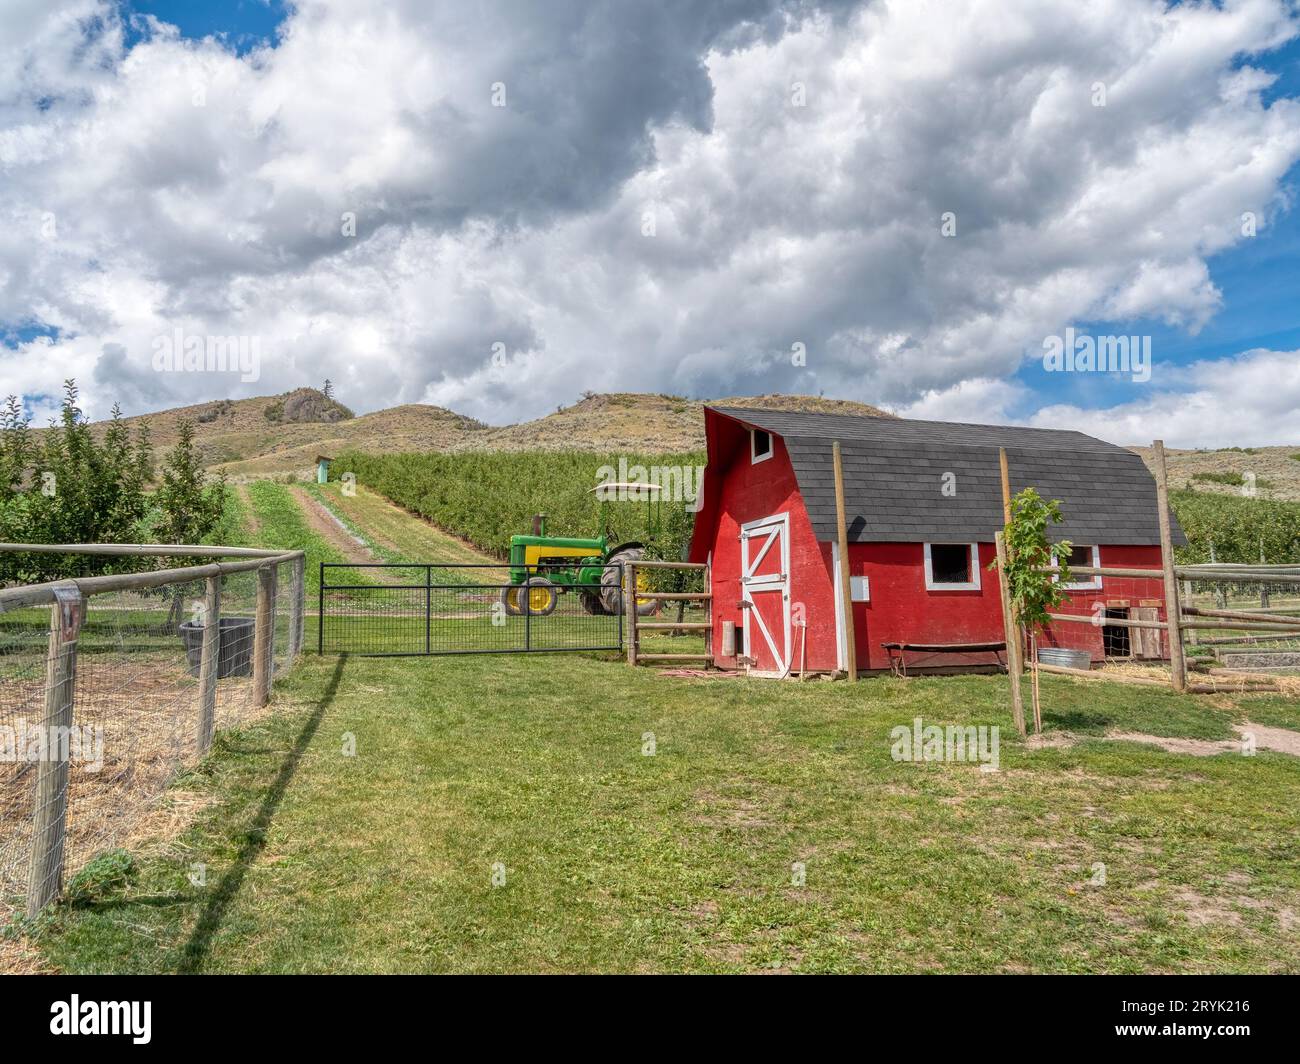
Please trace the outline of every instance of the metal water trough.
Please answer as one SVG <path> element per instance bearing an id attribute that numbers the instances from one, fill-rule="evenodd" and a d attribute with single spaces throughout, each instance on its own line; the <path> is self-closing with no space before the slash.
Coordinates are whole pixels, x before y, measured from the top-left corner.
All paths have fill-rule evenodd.
<path id="1" fill-rule="evenodd" d="M 1091 666 L 1091 655 L 1086 651 L 1052 647 L 1039 647 L 1038 652 L 1038 660 L 1040 664 L 1083 670 L 1089 670 Z"/>

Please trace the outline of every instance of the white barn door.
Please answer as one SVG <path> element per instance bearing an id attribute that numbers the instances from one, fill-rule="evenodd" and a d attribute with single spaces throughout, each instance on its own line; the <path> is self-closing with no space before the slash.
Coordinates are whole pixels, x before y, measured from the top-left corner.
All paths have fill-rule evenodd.
<path id="1" fill-rule="evenodd" d="M 746 656 L 751 659 L 748 671 L 755 676 L 782 676 L 788 672 L 790 662 L 791 630 L 789 560 L 789 514 L 778 514 L 741 525 L 741 583 L 742 601 L 746 603 L 743 625 Z"/>

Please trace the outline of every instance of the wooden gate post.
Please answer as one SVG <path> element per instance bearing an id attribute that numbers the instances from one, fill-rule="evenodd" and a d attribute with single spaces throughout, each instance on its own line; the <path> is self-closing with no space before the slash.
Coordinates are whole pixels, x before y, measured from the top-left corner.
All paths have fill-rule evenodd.
<path id="1" fill-rule="evenodd" d="M 635 566 L 634 562 L 626 561 L 624 565 L 624 579 L 625 583 L 624 598 L 624 604 L 626 615 L 627 660 L 629 665 L 635 666 L 637 662 L 637 615 Z"/>
<path id="2" fill-rule="evenodd" d="M 1158 515 L 1161 544 L 1166 617 L 1173 688 L 1178 692 L 1184 691 L 1187 685 L 1181 626 L 1183 622 L 1173 551 L 1165 454 L 1163 440 L 1155 440 L 1152 445 L 1155 457 Z"/>
<path id="3" fill-rule="evenodd" d="M 1023 737 L 1027 735 L 1021 682 L 1023 669 L 1021 652 L 1022 648 L 1019 628 L 1012 603 L 1006 574 L 1007 556 L 1004 531 L 996 531 L 995 542 L 998 564 L 998 576 L 1007 654 L 1007 667 L 1011 690 L 1013 718 L 1019 734 Z"/>
<path id="4" fill-rule="evenodd" d="M 55 590 L 56 600 L 52 606 L 46 676 L 41 759 L 38 763 L 34 799 L 32 849 L 27 898 L 27 916 L 33 919 L 61 892 L 70 768 L 69 760 L 71 745 L 78 634 L 83 618 L 84 600 L 76 584 Z"/>
<path id="5" fill-rule="evenodd" d="M 210 750 L 215 723 L 216 700 L 220 644 L 220 576 L 206 577 L 205 622 L 199 678 L 199 704 L 197 738 L 198 755 L 202 757 Z"/>
<path id="6" fill-rule="evenodd" d="M 291 564 L 291 595 L 289 637 L 289 661 L 295 660 L 301 651 L 303 637 L 305 584 L 305 556 L 298 556 Z"/>
<path id="7" fill-rule="evenodd" d="M 257 589 L 255 619 L 253 694 L 253 705 L 258 708 L 265 706 L 269 701 L 272 658 L 274 650 L 273 603 L 275 584 L 275 566 L 267 565 L 257 570 Z"/>
<path id="8" fill-rule="evenodd" d="M 845 664 L 848 680 L 853 683 L 857 681 L 856 644 L 853 616 L 849 559 L 841 446 L 837 439 L 832 446 L 838 549 L 840 557 L 840 589 L 843 606 L 843 622 L 845 637 Z M 787 653 L 791 652 L 793 648 L 787 648 Z"/>

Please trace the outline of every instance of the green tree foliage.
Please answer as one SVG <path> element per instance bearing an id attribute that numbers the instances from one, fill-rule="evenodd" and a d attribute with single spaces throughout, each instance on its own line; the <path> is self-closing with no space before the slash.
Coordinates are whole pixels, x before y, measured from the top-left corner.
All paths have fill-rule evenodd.
<path id="1" fill-rule="evenodd" d="M 206 477 L 195 443 L 195 429 L 190 421 L 182 420 L 178 424 L 179 440 L 164 462 L 160 483 L 155 496 L 158 513 L 151 530 L 160 543 L 200 543 L 221 523 L 226 505 L 227 486 L 224 474 L 214 479 Z"/>
<path id="2" fill-rule="evenodd" d="M 148 505 L 145 490 L 152 470 L 152 449 L 147 430 L 142 428 L 133 441 L 117 407 L 101 441 L 96 441 L 77 403 L 78 392 L 74 381 L 67 380 L 59 420 L 36 442 L 16 397 L 10 397 L 0 420 L 0 473 L 8 490 L 0 511 L 0 533 L 5 539 L 46 543 L 99 542 L 130 542 L 138 538 Z"/>
<path id="3" fill-rule="evenodd" d="M 6 489 L 0 502 L 0 536 L 6 541 L 45 543 L 128 542 L 139 541 L 148 505 L 146 487 L 152 472 L 152 449 L 147 429 L 141 429 L 133 440 L 117 406 L 101 441 L 96 441 L 77 403 L 78 392 L 74 381 L 67 380 L 59 419 L 37 439 L 16 397 L 10 396 L 0 417 L 0 475 Z M 16 566 L 29 578 L 52 578 L 76 573 L 86 560 L 44 555 L 6 561 L 11 570 Z M 104 562 L 99 571 L 106 571 L 114 566 Z"/>
<path id="4" fill-rule="evenodd" d="M 117 406 L 98 439 L 78 406 L 76 382 L 67 380 L 59 419 L 41 433 L 34 433 L 17 397 L 10 396 L 0 412 L 0 539 L 7 542 L 56 543 L 115 543 L 148 542 L 156 536 L 164 542 L 200 541 L 220 525 L 225 507 L 225 478 L 209 484 L 201 470 L 192 425 L 182 423 L 180 443 L 168 454 L 159 490 L 149 493 L 154 471 L 153 448 L 147 424 L 131 434 Z M 34 580 L 86 574 L 86 557 L 31 554 L 3 558 L 6 580 Z M 93 572 L 122 571 L 144 563 L 130 559 L 105 559 L 95 562 Z"/>
<path id="5" fill-rule="evenodd" d="M 1261 546 L 1265 560 L 1271 564 L 1300 563 L 1300 503 L 1230 495 L 1183 490 L 1171 493 L 1171 505 L 1189 540 L 1189 545 L 1175 549 L 1176 559 L 1180 564 L 1196 564 L 1210 561 L 1210 544 L 1214 545 L 1217 561 L 1256 564 L 1260 562 Z"/>
<path id="6" fill-rule="evenodd" d="M 1020 621 L 1028 630 L 1049 623 L 1049 615 L 1067 596 L 1060 586 L 1071 582 L 1068 558 L 1073 545 L 1068 541 L 1049 543 L 1048 528 L 1063 521 L 1059 501 L 1043 499 L 1033 488 L 1026 488 L 1012 499 L 1011 518 L 1005 533 L 1008 561 L 1002 577 L 1006 582 Z M 1044 571 L 1056 564 L 1057 574 Z"/>

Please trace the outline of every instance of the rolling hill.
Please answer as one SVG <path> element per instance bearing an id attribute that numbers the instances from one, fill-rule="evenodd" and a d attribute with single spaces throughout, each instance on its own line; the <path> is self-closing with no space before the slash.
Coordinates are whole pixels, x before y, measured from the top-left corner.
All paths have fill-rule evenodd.
<path id="1" fill-rule="evenodd" d="M 317 454 L 333 455 L 347 449 L 373 453 L 568 450 L 575 449 L 676 453 L 703 448 L 703 401 L 639 393 L 587 394 L 579 402 L 538 419 L 508 426 L 490 426 L 438 406 L 409 404 L 357 416 L 313 389 L 299 389 L 284 395 L 212 402 L 123 419 L 130 427 L 146 421 L 159 450 L 172 445 L 182 418 L 193 423 L 208 468 L 224 470 L 234 481 L 290 473 L 309 475 Z M 722 398 L 709 403 L 885 416 L 894 416 L 862 403 L 802 396 L 766 395 Z"/>
<path id="2" fill-rule="evenodd" d="M 491 426 L 442 407 L 417 404 L 402 405 L 358 416 L 314 389 L 302 388 L 282 395 L 210 402 L 124 419 L 131 425 L 147 420 L 159 450 L 173 444 L 181 418 L 193 422 L 208 467 L 223 470 L 235 481 L 285 474 L 309 475 L 316 455 L 355 450 L 370 453 L 571 450 L 575 448 L 604 452 L 680 453 L 703 448 L 703 401 L 660 394 L 624 393 L 586 394 L 580 401 L 540 418 L 511 425 Z M 1300 501 L 1300 440 L 1293 444 L 1259 448 L 1167 451 L 1171 488 L 1241 496 L 1246 474 L 1253 474 L 1259 497 Z M 889 412 L 862 403 L 818 397 L 770 394 L 757 396 L 719 397 L 706 405 L 734 405 L 893 417 Z M 1151 464 L 1150 446 L 1133 446 L 1133 450 Z"/>

